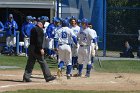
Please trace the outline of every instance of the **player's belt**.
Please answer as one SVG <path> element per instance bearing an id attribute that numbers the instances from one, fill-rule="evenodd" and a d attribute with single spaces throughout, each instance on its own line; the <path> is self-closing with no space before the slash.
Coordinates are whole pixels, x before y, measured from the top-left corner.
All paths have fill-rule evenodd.
<path id="1" fill-rule="evenodd" d="M 59 44 L 59 46 L 66 45 L 71 45 L 69 44 Z"/>
<path id="2" fill-rule="evenodd" d="M 80 47 L 87 47 L 89 45 L 80 45 Z"/>

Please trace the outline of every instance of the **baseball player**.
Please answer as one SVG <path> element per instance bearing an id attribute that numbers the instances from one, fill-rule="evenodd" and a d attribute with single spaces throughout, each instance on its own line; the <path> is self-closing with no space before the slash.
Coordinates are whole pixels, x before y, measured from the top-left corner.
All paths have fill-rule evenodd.
<path id="1" fill-rule="evenodd" d="M 78 65 L 78 61 L 77 63 L 78 57 L 78 48 L 79 47 L 75 46 L 74 42 L 72 42 L 72 48 L 71 46 L 72 52 L 72 60 L 73 70 L 75 68 L 79 68 L 77 67 Z M 77 37 L 78 32 L 79 34 L 80 28 L 77 24 L 76 22 L 77 22 L 75 17 L 72 17 L 70 20 L 70 27 L 68 28 L 72 29 L 72 30 L 76 37 Z"/>
<path id="2" fill-rule="evenodd" d="M 70 76 L 72 67 L 71 56 L 72 56 L 71 49 L 71 45 L 70 47 L 71 43 L 70 45 L 72 38 L 76 46 L 77 44 L 77 40 L 72 30 L 68 28 L 69 22 L 67 20 L 63 20 L 62 23 L 62 27 L 58 30 L 56 31 L 55 40 L 56 38 L 58 42 L 55 46 L 55 48 L 58 48 L 58 57 L 59 55 L 58 64 L 58 70 L 57 74 L 60 78 L 61 74 L 61 71 L 64 65 L 65 64 L 66 64 L 67 70 L 66 69 L 67 79 L 70 79 Z"/>
<path id="3" fill-rule="evenodd" d="M 30 43 L 29 40 L 30 42 L 30 33 L 32 28 L 36 26 L 32 24 L 34 23 L 31 22 L 32 18 L 31 16 L 27 16 L 26 18 L 26 22 L 22 24 L 22 30 L 21 30 L 23 35 L 24 41 L 24 47 L 26 51 L 26 57 L 27 55 L 28 47 Z"/>
<path id="4" fill-rule="evenodd" d="M 3 31 L 4 30 L 4 26 L 2 22 L 0 20 L 0 31 Z M 0 37 L 3 37 L 3 34 L 0 34 Z"/>
<path id="5" fill-rule="evenodd" d="M 37 25 L 37 21 L 36 17 L 32 17 L 32 22 L 35 27 Z"/>
<path id="6" fill-rule="evenodd" d="M 60 27 L 60 20 L 58 18 L 54 17 L 53 19 L 53 23 L 50 23 L 48 27 L 47 28 L 45 36 L 48 40 L 48 47 L 47 52 L 49 57 L 52 58 L 52 57 L 54 53 L 53 49 L 54 47 L 54 37 L 56 32 Z"/>
<path id="7" fill-rule="evenodd" d="M 6 44 L 8 47 L 8 49 L 11 56 L 12 51 L 13 52 L 15 52 L 16 48 L 15 49 L 16 45 L 16 31 L 18 28 L 18 26 L 16 22 L 13 18 L 13 14 L 9 14 L 9 17 L 5 24 L 4 29 L 5 27 L 6 35 Z M 14 49 L 14 50 L 13 51 L 13 49 Z"/>
<path id="8" fill-rule="evenodd" d="M 98 49 L 98 47 L 97 34 L 95 30 L 94 30 L 91 23 L 89 23 L 88 26 L 92 31 L 93 39 L 91 42 L 91 61 L 92 67 L 93 69 L 94 58 L 96 53 Z"/>
<path id="9" fill-rule="evenodd" d="M 78 52 L 78 62 L 79 64 L 77 76 L 82 76 L 83 63 L 84 64 L 88 65 L 87 66 L 86 71 L 86 75 L 84 76 L 89 77 L 90 77 L 91 65 L 91 49 L 90 51 L 91 47 L 90 49 L 91 43 L 91 39 L 92 41 L 94 37 L 93 37 L 91 29 L 88 27 L 88 20 L 85 18 L 82 19 L 82 25 L 81 23 L 82 27 L 80 31 L 77 36 L 78 38 L 79 49 Z"/>
<path id="10" fill-rule="evenodd" d="M 81 20 L 79 18 L 77 21 L 77 24 L 80 28 L 81 26 Z"/>

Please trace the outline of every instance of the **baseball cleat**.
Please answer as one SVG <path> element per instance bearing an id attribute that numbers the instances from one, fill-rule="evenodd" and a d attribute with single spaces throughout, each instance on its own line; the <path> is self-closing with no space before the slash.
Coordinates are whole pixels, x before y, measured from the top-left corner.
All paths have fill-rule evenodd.
<path id="1" fill-rule="evenodd" d="M 62 76 L 62 72 L 61 69 L 58 69 L 57 74 L 58 77 L 60 78 Z"/>
<path id="2" fill-rule="evenodd" d="M 69 75 L 67 75 L 67 79 L 71 79 L 71 76 Z"/>
<path id="3" fill-rule="evenodd" d="M 83 75 L 78 73 L 76 74 L 74 74 L 73 77 L 81 77 Z"/>
<path id="4" fill-rule="evenodd" d="M 86 78 L 90 77 L 90 74 L 86 74 L 85 76 Z"/>

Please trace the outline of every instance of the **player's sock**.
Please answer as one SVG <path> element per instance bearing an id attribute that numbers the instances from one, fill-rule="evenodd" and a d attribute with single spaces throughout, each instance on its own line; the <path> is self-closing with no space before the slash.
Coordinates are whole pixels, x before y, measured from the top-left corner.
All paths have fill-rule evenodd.
<path id="1" fill-rule="evenodd" d="M 47 49 L 49 57 L 50 55 L 51 57 L 51 49 Z"/>
<path id="2" fill-rule="evenodd" d="M 69 75 L 71 74 L 72 65 L 68 65 L 67 68 L 66 74 Z"/>
<path id="3" fill-rule="evenodd" d="M 74 57 L 72 57 L 72 66 L 74 66 Z"/>
<path id="4" fill-rule="evenodd" d="M 28 48 L 25 48 L 25 53 L 26 51 L 25 55 L 27 58 L 28 54 Z"/>
<path id="5" fill-rule="evenodd" d="M 87 67 L 86 76 L 89 77 L 90 76 L 91 66 L 92 68 L 91 64 L 88 64 Z"/>
<path id="6" fill-rule="evenodd" d="M 10 46 L 9 49 L 10 54 L 14 53 L 13 52 L 13 46 Z"/>
<path id="7" fill-rule="evenodd" d="M 94 61 L 94 57 L 91 57 L 91 62 L 93 65 Z"/>
<path id="8" fill-rule="evenodd" d="M 82 74 L 83 64 L 79 64 L 78 74 L 81 75 Z"/>
<path id="9" fill-rule="evenodd" d="M 62 69 L 64 65 L 64 61 L 60 61 L 59 65 L 58 63 L 58 68 Z"/>
<path id="10" fill-rule="evenodd" d="M 78 64 L 77 63 L 78 57 L 74 57 L 74 65 Z"/>
<path id="11" fill-rule="evenodd" d="M 19 45 L 19 52 L 22 53 L 22 45 Z"/>

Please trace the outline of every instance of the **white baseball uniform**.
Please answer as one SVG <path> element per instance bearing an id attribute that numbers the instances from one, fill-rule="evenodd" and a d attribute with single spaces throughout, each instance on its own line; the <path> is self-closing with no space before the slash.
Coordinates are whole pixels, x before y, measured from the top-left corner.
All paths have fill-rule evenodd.
<path id="1" fill-rule="evenodd" d="M 94 50 L 98 50 L 98 46 L 97 42 L 96 42 L 93 40 L 91 42 L 91 56 L 94 57 L 95 57 L 95 53 L 96 51 Z M 91 29 L 91 33 L 93 34 L 91 34 L 94 40 L 95 39 L 97 39 L 97 34 L 95 30 Z"/>
<path id="2" fill-rule="evenodd" d="M 78 53 L 78 63 L 81 64 L 91 64 L 91 47 L 90 49 L 91 45 L 91 41 L 94 37 L 93 38 L 92 32 L 90 28 L 85 28 L 87 29 L 80 29 L 82 30 L 78 33 L 77 37 L 78 37 L 79 48 Z"/>
<path id="3" fill-rule="evenodd" d="M 79 47 L 75 46 L 74 42 L 72 42 L 72 48 L 71 46 L 72 51 L 72 55 L 73 57 L 77 57 L 78 55 L 78 48 Z M 74 26 L 76 27 L 72 26 L 68 27 L 71 29 L 72 29 L 72 30 L 76 37 L 77 37 L 78 32 L 79 34 L 80 28 L 79 26 Z"/>
<path id="4" fill-rule="evenodd" d="M 48 48 L 48 44 L 49 46 L 48 42 L 48 38 L 47 36 L 46 38 L 44 34 L 43 46 L 43 48 Z M 46 31 L 46 30 L 50 23 L 49 22 L 45 22 L 44 26 L 45 28 L 43 30 L 45 35 Z"/>
<path id="5" fill-rule="evenodd" d="M 55 38 L 59 39 L 58 40 L 58 44 L 59 46 L 58 50 L 59 62 L 62 61 L 63 61 L 67 64 L 65 65 L 72 65 L 71 59 L 72 53 L 71 52 L 71 48 L 70 44 L 72 39 L 72 36 L 75 36 L 73 32 L 70 28 L 66 27 L 61 27 L 60 29 L 56 31 Z"/>

